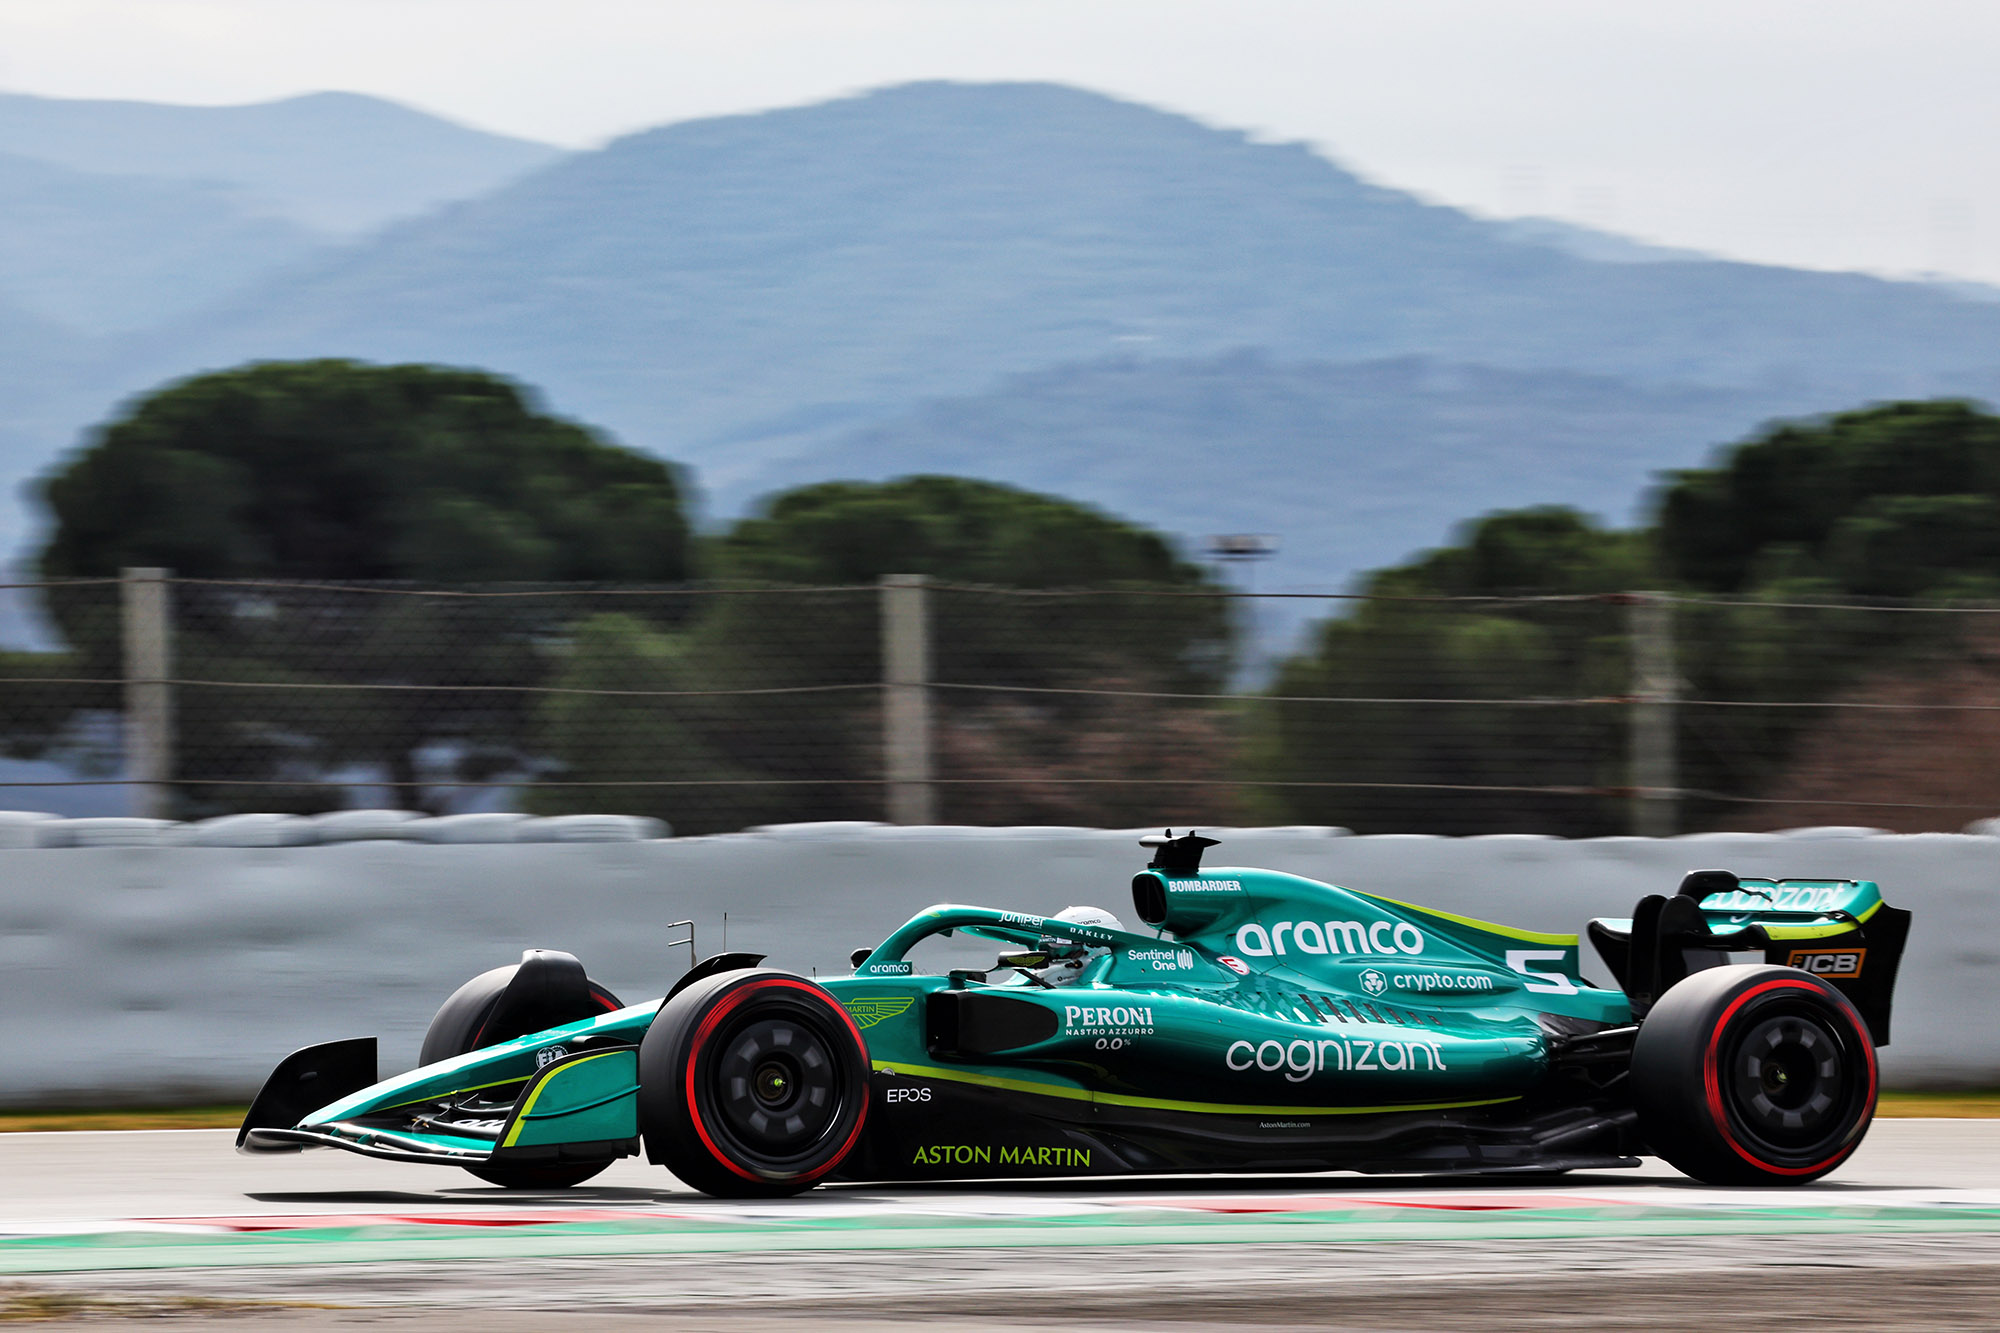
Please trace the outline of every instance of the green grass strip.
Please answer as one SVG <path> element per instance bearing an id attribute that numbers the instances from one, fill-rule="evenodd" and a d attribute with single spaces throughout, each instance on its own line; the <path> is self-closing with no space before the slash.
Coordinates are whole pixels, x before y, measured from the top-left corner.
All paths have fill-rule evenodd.
<path id="1" fill-rule="evenodd" d="M 2000 1206 L 1841 1205 L 1813 1207 L 1610 1206 L 1465 1212 L 1369 1207 L 1283 1215 L 1193 1215 L 1182 1209 L 1141 1209 L 1108 1218 L 1098 1214 L 1003 1220 L 928 1216 L 826 1217 L 751 1223 L 693 1218 L 653 1218 L 512 1228 L 387 1225 L 199 1236 L 181 1233 L 129 1232 L 0 1240 L 0 1273 L 17 1275 L 55 1272 L 432 1260 L 668 1254 L 1300 1242 L 1371 1243 L 1402 1240 L 1575 1239 L 1598 1237 L 1800 1234 L 2000 1233 Z"/>
<path id="2" fill-rule="evenodd" d="M 22 1111 L 0 1111 L 0 1132 L 107 1131 L 226 1128 L 234 1130 L 239 1127 L 248 1111 L 248 1106 L 211 1106 L 188 1108 L 130 1108 L 85 1110 L 65 1109 Z"/>

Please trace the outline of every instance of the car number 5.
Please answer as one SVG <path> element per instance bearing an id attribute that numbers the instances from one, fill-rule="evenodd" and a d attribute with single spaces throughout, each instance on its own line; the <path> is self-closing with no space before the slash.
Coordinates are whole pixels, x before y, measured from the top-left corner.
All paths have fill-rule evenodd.
<path id="1" fill-rule="evenodd" d="M 1551 994 L 1569 995 L 1578 994 L 1578 988 L 1568 976 L 1562 973 L 1536 969 L 1532 964 L 1541 963 L 1561 964 L 1567 955 L 1561 950 L 1509 950 L 1506 954 L 1507 967 L 1527 978 L 1523 984 L 1526 991 Z"/>

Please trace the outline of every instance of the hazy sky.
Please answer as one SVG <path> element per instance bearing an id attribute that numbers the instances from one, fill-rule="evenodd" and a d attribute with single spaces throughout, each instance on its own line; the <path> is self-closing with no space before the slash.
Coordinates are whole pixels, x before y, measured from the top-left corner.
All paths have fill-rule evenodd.
<path id="1" fill-rule="evenodd" d="M 48 94 L 225 104 L 330 88 L 376 93 L 497 130 L 578 146 L 670 120 L 789 104 L 913 78 L 1060 79 L 1282 139 L 1304 139 L 1377 180 L 1493 214 L 1546 213 L 1669 243 L 1773 262 L 1905 273 L 1933 270 L 2000 282 L 2000 178 L 1991 148 L 2000 125 L 2000 5 L 1989 0 L 1650 0 L 1227 0 L 424 0 L 0 0 L 0 89 Z"/>

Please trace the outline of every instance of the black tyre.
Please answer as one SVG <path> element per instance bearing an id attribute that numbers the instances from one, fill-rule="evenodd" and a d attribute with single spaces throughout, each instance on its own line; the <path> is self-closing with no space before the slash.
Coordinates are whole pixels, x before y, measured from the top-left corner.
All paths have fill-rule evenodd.
<path id="1" fill-rule="evenodd" d="M 495 1024 L 500 1003 L 523 964 L 510 964 L 478 975 L 457 989 L 443 1004 L 426 1031 L 418 1063 L 426 1065 L 546 1028 L 568 1023 L 624 1007 L 615 995 L 591 980 L 573 994 L 552 990 L 521 999 Z M 511 1189 L 548 1190 L 567 1188 L 588 1180 L 607 1168 L 609 1161 L 542 1165 L 496 1164 L 464 1168 L 472 1175 L 488 1183 Z"/>
<path id="2" fill-rule="evenodd" d="M 651 1024 L 640 1048 L 640 1125 L 648 1157 L 697 1190 L 720 1197 L 771 1197 L 807 1190 L 836 1168 L 860 1138 L 866 1115 L 870 1071 L 865 1044 L 851 1018 L 832 996 L 809 980 L 771 970 L 744 970 L 707 977 L 673 996 Z"/>
<path id="3" fill-rule="evenodd" d="M 1711 1184 L 1804 1184 L 1834 1170 L 1857 1149 L 1870 1123 L 1877 1098 L 1877 1065 L 1868 1027 L 1850 1002 L 1829 984 L 1801 970 L 1775 966 L 1729 966 L 1698 971 L 1669 989 L 1643 1021 L 1636 1038 L 1630 1075 L 1641 1131 L 1653 1151 L 1685 1174 Z"/>
<path id="4" fill-rule="evenodd" d="M 419 1065 L 429 1064 L 533 1032 L 625 1007 L 614 994 L 594 981 L 586 981 L 587 994 L 572 996 L 546 996 L 541 1002 L 520 1006 L 503 1027 L 494 1025 L 495 1011 L 522 964 L 499 967 L 474 977 L 452 993 L 432 1019 L 420 1049 Z"/>

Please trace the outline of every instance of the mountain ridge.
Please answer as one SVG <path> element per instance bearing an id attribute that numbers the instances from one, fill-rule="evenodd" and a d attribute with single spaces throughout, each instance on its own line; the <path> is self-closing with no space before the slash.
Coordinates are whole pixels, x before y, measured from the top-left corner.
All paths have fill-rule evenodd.
<path id="1" fill-rule="evenodd" d="M 1301 145 L 1260 143 L 1241 133 L 1063 85 L 928 83 L 799 107 L 662 126 L 549 162 L 478 197 L 446 204 L 340 249 L 317 253 L 192 318 L 98 348 L 98 368 L 66 398 L 79 421 L 100 419 L 108 402 L 171 378 L 254 359 L 332 355 L 481 366 L 534 384 L 557 410 L 693 467 L 708 491 L 738 505 L 774 478 L 813 480 L 801 466 L 842 470 L 843 450 L 889 468 L 885 448 L 941 449 L 936 423 L 1039 372 L 1109 381 L 1075 369 L 1120 356 L 1177 368 L 1219 393 L 1228 374 L 1242 375 L 1240 453 L 1282 461 L 1291 445 L 1259 397 L 1306 390 L 1230 357 L 1252 348 L 1274 365 L 1334 366 L 1416 358 L 1519 376 L 1569 375 L 1621 389 L 1644 460 L 1615 438 L 1601 446 L 1623 477 L 1687 462 L 1774 412 L 1833 410 L 1876 398 L 1951 393 L 1990 396 L 2000 381 L 2000 310 L 1918 284 L 1685 257 L 1672 262 L 1602 263 L 1359 177 Z M 1045 488 L 1064 492 L 1065 459 L 1130 434 L 1070 413 L 1059 435 L 1023 433 L 1006 445 Z M 1552 437 L 1575 441 L 1605 414 L 1579 380 L 1569 426 L 1553 400 L 1534 399 Z M 1441 531 L 1468 500 L 1432 487 L 1415 501 Z M 1682 392 L 1711 394 L 1741 419 L 1675 407 Z M 1515 476 L 1534 476 L 1533 450 L 1511 454 Z M 1393 457 L 1353 460 L 1391 478 Z M 1404 416 L 1420 417 L 1429 398 L 1417 387 Z"/>
<path id="2" fill-rule="evenodd" d="M 1117 358 L 1018 375 L 979 395 L 931 402 L 901 418 L 857 431 L 719 497 L 725 508 L 750 507 L 799 476 L 878 481 L 915 471 L 952 472 L 1066 495 L 1178 534 L 1191 556 L 1209 534 L 1257 530 L 1281 538 L 1279 553 L 1256 576 L 1260 587 L 1328 591 L 1362 570 L 1447 541 L 1457 523 L 1492 509 L 1563 503 L 1620 524 L 1636 518 L 1663 463 L 1688 465 L 1771 418 L 1807 414 L 1818 406 L 1779 394 L 1698 386 L 1647 386 L 1570 372 L 1501 369 L 1414 356 L 1346 363 L 1281 361 L 1254 351 L 1172 361 Z M 1059 456 L 1026 446 L 1051 438 L 1064 442 Z"/>
<path id="3" fill-rule="evenodd" d="M 0 92 L 0 150 L 92 174 L 166 178 L 227 184 L 242 192 L 251 214 L 277 216 L 327 236 L 350 237 L 451 200 L 477 194 L 564 156 L 560 148 L 480 130 L 393 101 L 357 93 L 322 92 L 241 105 L 199 106 L 101 99 L 70 99 Z"/>
<path id="4" fill-rule="evenodd" d="M 219 294 L 244 287 L 306 257 L 325 243 L 313 232 L 281 218 L 258 215 L 244 208 L 238 191 L 221 184 L 81 172 L 40 159 L 0 151 L 0 292 L 43 318 L 85 335 L 130 333 L 212 308 Z"/>
<path id="5" fill-rule="evenodd" d="M 2000 348 L 2000 314 L 1920 285 L 1694 258 L 1671 264 L 1599 264 L 1506 236 L 1502 227 L 1365 182 L 1299 145 L 1264 145 L 1161 112 L 1055 86 L 918 84 L 818 105 L 683 123 L 625 137 L 347 252 L 292 285 L 286 317 L 242 336 L 384 343 L 384 356 L 428 349 L 426 321 L 452 334 L 481 323 L 490 344 L 539 330 L 507 320 L 526 311 L 576 324 L 581 295 L 622 295 L 629 332 L 656 331 L 691 316 L 717 320 L 721 335 L 756 321 L 753 302 L 783 298 L 789 329 L 762 328 L 759 355 L 817 340 L 855 316 L 853 269 L 864 265 L 877 303 L 921 295 L 935 308 L 877 328 L 879 355 L 852 382 L 863 388 L 900 378 L 894 367 L 938 359 L 938 333 L 952 331 L 998 373 L 1090 357 L 1122 338 L 1151 340 L 1163 355 L 1209 354 L 1252 344 L 1286 355 L 1346 358 L 1416 353 L 1494 365 L 1567 367 L 1644 379 L 1748 384 L 1814 363 L 1924 377 L 1967 341 Z M 1013 303 L 964 271 L 972 263 L 1016 281 Z M 1013 317 L 1005 337 L 981 335 L 972 315 Z M 1659 317 L 1704 326 L 1663 346 Z M 1066 297 L 1065 308 L 1038 316 L 1043 296 Z M 473 313 L 488 299 L 501 318 Z"/>

